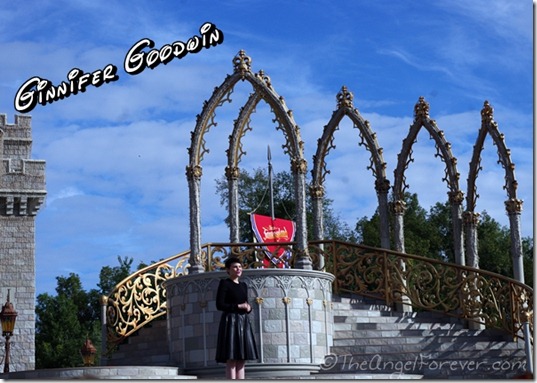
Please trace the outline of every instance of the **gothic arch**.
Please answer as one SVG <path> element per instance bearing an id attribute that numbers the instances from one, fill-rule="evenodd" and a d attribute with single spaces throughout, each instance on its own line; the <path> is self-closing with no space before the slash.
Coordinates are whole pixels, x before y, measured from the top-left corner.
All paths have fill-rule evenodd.
<path id="1" fill-rule="evenodd" d="M 299 128 L 294 121 L 292 111 L 288 109 L 282 97 L 278 95 L 272 87 L 270 78 L 262 71 L 254 74 L 251 70 L 251 60 L 242 49 L 233 59 L 234 73 L 227 76 L 222 84 L 215 88 L 210 99 L 204 102 L 202 113 L 197 118 L 195 130 L 191 134 L 191 145 L 188 150 L 189 156 L 189 164 L 186 169 L 186 174 L 189 186 L 190 242 L 191 252 L 189 273 L 198 273 L 203 271 L 201 247 L 200 190 L 200 184 L 202 173 L 201 160 L 208 151 L 204 137 L 211 127 L 216 125 L 215 121 L 216 109 L 225 102 L 231 102 L 230 96 L 238 80 L 250 82 L 259 98 L 256 103 L 262 98 L 269 104 L 285 136 L 284 152 L 289 155 L 295 184 L 297 212 L 296 252 L 298 257 L 295 267 L 307 269 L 311 269 L 311 262 L 307 250 L 306 220 L 305 207 L 305 176 L 307 165 L 303 155 L 303 142 L 301 141 Z M 228 178 L 233 178 L 236 173 L 236 163 L 231 162 L 226 171 Z M 249 113 L 242 113 L 243 108 L 239 117 L 240 124 L 248 119 Z M 240 143 L 241 132 L 233 140 Z M 228 155 L 237 152 L 234 148 L 230 148 Z M 251 107 L 249 114 L 253 111 Z"/>
<path id="2" fill-rule="evenodd" d="M 348 116 L 359 131 L 361 141 L 358 145 L 363 145 L 371 153 L 370 164 L 367 168 L 371 170 L 375 179 L 375 188 L 377 192 L 379 207 L 381 242 L 383 248 L 390 249 L 388 209 L 388 193 L 390 185 L 385 173 L 386 164 L 383 158 L 383 149 L 379 147 L 376 137 L 376 133 L 372 132 L 368 121 L 364 119 L 353 105 L 353 94 L 347 90 L 347 86 L 343 86 L 341 90 L 337 95 L 337 107 L 328 123 L 324 128 L 322 137 L 318 141 L 317 151 L 313 158 L 312 183 L 310 190 L 313 204 L 314 226 L 314 239 L 319 240 L 324 239 L 323 213 L 324 183 L 326 174 L 331 172 L 326 167 L 325 159 L 331 149 L 335 147 L 333 143 L 334 134 L 344 116 Z"/>
<path id="3" fill-rule="evenodd" d="M 445 164 L 445 177 L 441 180 L 446 181 L 449 189 L 448 194 L 451 207 L 451 211 L 453 224 L 454 246 L 454 250 L 456 262 L 461 265 L 465 265 L 462 225 L 462 208 L 463 194 L 459 187 L 459 174 L 456 167 L 457 161 L 451 151 L 451 144 L 446 141 L 443 131 L 439 130 L 435 121 L 429 117 L 429 105 L 422 96 L 414 107 L 414 119 L 413 123 L 410 127 L 408 135 L 403 141 L 403 145 L 401 151 L 398 155 L 398 161 L 396 169 L 394 171 L 394 184 L 393 188 L 394 200 L 395 226 L 394 225 L 395 237 L 395 246 L 397 251 L 405 252 L 404 243 L 404 220 L 403 218 L 405 209 L 404 194 L 409 185 L 406 182 L 405 171 L 408 167 L 409 163 L 415 161 L 412 157 L 412 147 L 421 128 L 423 127 L 430 133 L 430 138 L 434 140 L 437 152 L 435 156 L 440 158 Z"/>
<path id="4" fill-rule="evenodd" d="M 466 200 L 467 208 L 464 215 L 464 221 L 467 240 L 466 249 L 470 262 L 470 266 L 478 268 L 479 262 L 477 244 L 477 226 L 479 218 L 479 214 L 475 212 L 476 203 L 478 197 L 476 185 L 476 180 L 481 169 L 481 154 L 487 134 L 491 136 L 493 143 L 497 148 L 499 161 L 505 172 L 505 183 L 503 188 L 506 190 L 508 198 L 505 202 L 506 211 L 509 217 L 511 242 L 511 253 L 515 279 L 524 283 L 524 278 L 522 252 L 522 245 L 520 225 L 520 216 L 522 209 L 523 201 L 517 198 L 517 189 L 518 183 L 515 177 L 515 164 L 511 161 L 510 150 L 506 146 L 503 134 L 499 131 L 498 126 L 493 117 L 493 108 L 486 100 L 481 112 L 482 122 L 474 147 L 468 175 L 468 187 Z"/>
<path id="5" fill-rule="evenodd" d="M 239 229 L 238 183 L 240 170 L 238 166 L 242 156 L 245 152 L 243 152 L 241 138 L 249 131 L 253 129 L 249 126 L 251 114 L 255 112 L 255 108 L 261 99 L 261 95 L 257 93 L 252 93 L 245 104 L 241 109 L 238 118 L 235 122 L 233 131 L 229 138 L 229 149 L 227 150 L 228 164 L 225 170 L 226 177 L 228 181 L 229 199 L 230 231 L 230 242 L 234 243 L 239 241 L 240 234 Z"/>

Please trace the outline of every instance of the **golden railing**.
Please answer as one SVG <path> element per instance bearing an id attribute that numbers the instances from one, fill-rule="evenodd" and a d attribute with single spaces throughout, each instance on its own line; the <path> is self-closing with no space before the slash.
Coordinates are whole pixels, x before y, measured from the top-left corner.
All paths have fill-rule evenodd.
<path id="1" fill-rule="evenodd" d="M 148 266 L 135 272 L 115 286 L 111 293 L 102 299 L 104 320 L 103 326 L 106 332 L 106 343 L 109 351 L 126 338 L 148 323 L 166 313 L 166 292 L 162 285 L 165 280 L 185 274 L 188 266 L 189 256 L 189 250 Z"/>
<path id="2" fill-rule="evenodd" d="M 335 275 L 334 292 L 356 294 L 383 300 L 389 305 L 396 303 L 410 305 L 416 310 L 435 311 L 502 330 L 516 337 L 523 337 L 523 324 L 530 322 L 530 334 L 533 334 L 533 291 L 530 287 L 510 278 L 486 271 L 444 262 L 434 259 L 339 241 L 310 241 L 308 249 L 316 270 L 320 259 L 324 257 L 324 270 Z M 166 313 L 166 297 L 162 282 L 187 273 L 190 252 L 186 251 L 137 271 L 117 285 L 109 295 L 103 299 L 107 345 L 109 352 L 123 340 L 148 323 Z M 292 243 L 265 244 L 255 243 L 210 243 L 202 246 L 203 265 L 206 271 L 213 271 L 223 267 L 222 260 L 231 255 L 238 257 L 244 262 L 245 268 L 259 268 L 265 254 L 262 245 L 277 245 L 278 249 L 286 249 L 292 254 Z M 291 254 L 290 261 L 291 267 L 295 259 Z"/>
<path id="3" fill-rule="evenodd" d="M 186 251 L 157 262 L 137 271 L 116 285 L 109 295 L 102 298 L 104 335 L 103 344 L 107 344 L 107 351 L 111 353 L 115 346 L 144 326 L 154 320 L 166 314 L 166 292 L 162 285 L 164 281 L 186 274 L 189 266 L 190 251 Z M 251 268 L 260 267 L 265 254 L 260 244 L 248 244 L 210 243 L 202 246 L 202 255 L 205 271 L 213 271 L 223 267 L 222 259 L 226 258 L 230 255 L 237 256 L 247 263 L 244 267 Z M 291 249 L 292 243 L 278 243 L 279 248 Z"/>
<path id="4" fill-rule="evenodd" d="M 383 300 L 389 305 L 395 303 L 410 305 L 417 310 L 435 311 L 506 331 L 516 337 L 523 337 L 522 327 L 524 323 L 530 322 L 531 335 L 533 332 L 533 289 L 528 286 L 513 279 L 487 271 L 444 262 L 439 260 L 381 249 L 335 241 L 319 241 L 309 243 L 310 254 L 318 254 L 325 258 L 325 270 L 335 275 L 334 292 L 357 294 Z"/>

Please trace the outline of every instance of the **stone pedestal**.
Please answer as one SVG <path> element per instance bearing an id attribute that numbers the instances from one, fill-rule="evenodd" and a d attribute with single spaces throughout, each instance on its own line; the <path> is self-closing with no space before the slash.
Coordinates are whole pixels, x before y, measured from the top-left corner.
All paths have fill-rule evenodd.
<path id="1" fill-rule="evenodd" d="M 302 375 L 319 370 L 332 344 L 333 318 L 331 307 L 333 275 L 326 272 L 296 269 L 249 269 L 244 271 L 241 280 L 249 285 L 249 300 L 254 310 L 249 316 L 254 330 L 260 359 L 246 364 L 246 377 L 260 377 Z M 203 377 L 224 376 L 224 365 L 214 362 L 218 328 L 221 312 L 216 310 L 216 293 L 219 280 L 228 276 L 224 270 L 183 276 L 165 282 L 167 300 L 168 322 L 167 329 L 171 360 L 186 373 Z"/>

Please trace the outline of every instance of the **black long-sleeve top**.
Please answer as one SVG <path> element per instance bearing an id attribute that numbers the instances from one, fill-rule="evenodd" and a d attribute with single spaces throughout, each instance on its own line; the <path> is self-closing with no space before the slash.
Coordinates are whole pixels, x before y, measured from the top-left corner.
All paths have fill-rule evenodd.
<path id="1" fill-rule="evenodd" d="M 246 309 L 238 309 L 238 305 L 248 301 L 248 288 L 245 282 L 234 283 L 230 278 L 226 278 L 220 280 L 217 292 L 216 301 L 216 306 L 218 310 L 231 313 L 250 313 Z"/>

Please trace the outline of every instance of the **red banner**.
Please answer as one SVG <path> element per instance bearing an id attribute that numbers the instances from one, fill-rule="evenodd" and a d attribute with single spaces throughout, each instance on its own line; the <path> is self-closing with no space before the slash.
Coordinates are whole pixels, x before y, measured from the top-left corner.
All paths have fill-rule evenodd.
<path id="1" fill-rule="evenodd" d="M 296 227 L 295 222 L 288 220 L 278 218 L 272 219 L 273 217 L 256 214 L 251 214 L 251 222 L 253 231 L 258 242 L 266 243 L 281 242 L 293 242 Z M 288 259 L 290 255 L 290 251 L 281 247 L 280 249 L 278 245 L 268 245 L 263 247 L 265 250 L 266 256 L 264 260 L 265 267 L 269 266 L 271 261 L 276 267 L 281 268 L 288 267 Z"/>

